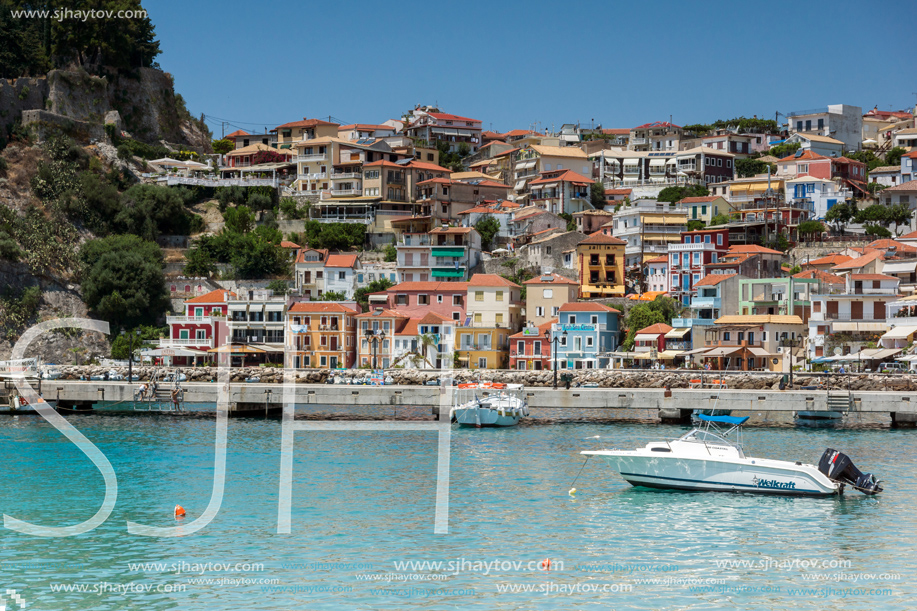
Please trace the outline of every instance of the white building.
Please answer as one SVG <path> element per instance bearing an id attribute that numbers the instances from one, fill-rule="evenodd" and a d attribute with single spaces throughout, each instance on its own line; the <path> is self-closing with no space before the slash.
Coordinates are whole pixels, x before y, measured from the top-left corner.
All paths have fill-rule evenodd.
<path id="1" fill-rule="evenodd" d="M 664 255 L 647 260 L 644 265 L 644 275 L 646 283 L 646 290 L 650 292 L 661 291 L 668 291 L 668 257 Z"/>
<path id="2" fill-rule="evenodd" d="M 325 292 L 343 293 L 346 299 L 352 299 L 356 286 L 356 274 L 361 269 L 361 264 L 357 255 L 337 254 L 328 256 L 324 268 L 324 280 Z"/>
<path id="3" fill-rule="evenodd" d="M 863 128 L 863 115 L 862 108 L 843 104 L 836 104 L 817 109 L 792 112 L 787 115 L 789 134 L 811 135 L 831 138 L 842 143 L 843 150 L 854 151 L 859 151 L 861 147 Z M 830 155 L 817 150 L 821 154 Z M 841 155 L 843 151 L 840 151 L 837 156 Z"/>
<path id="4" fill-rule="evenodd" d="M 809 175 L 801 175 L 786 181 L 786 202 L 792 201 L 796 206 L 810 209 L 816 219 L 823 219 L 828 210 L 837 203 L 842 203 L 853 194 L 847 189 L 839 189 L 837 183 L 831 180 L 816 177 Z"/>
<path id="5" fill-rule="evenodd" d="M 785 140 L 787 144 L 799 143 L 802 150 L 806 150 L 827 157 L 835 158 L 842 156 L 845 149 L 845 144 L 841 141 L 831 137 L 807 133 L 798 133 L 792 135 Z"/>

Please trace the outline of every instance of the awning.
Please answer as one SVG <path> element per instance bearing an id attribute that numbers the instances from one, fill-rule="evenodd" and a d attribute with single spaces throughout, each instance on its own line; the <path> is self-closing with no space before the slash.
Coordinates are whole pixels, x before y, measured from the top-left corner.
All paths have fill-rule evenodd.
<path id="1" fill-rule="evenodd" d="M 674 350 L 667 350 L 658 354 L 658 358 L 664 360 L 672 360 L 675 358 L 683 355 L 682 351 Z"/>
<path id="2" fill-rule="evenodd" d="M 243 345 L 229 344 L 206 351 L 212 353 L 222 353 L 245 354 L 258 354 L 266 352 L 264 350 L 247 345 Z"/>
<path id="3" fill-rule="evenodd" d="M 653 167 L 665 166 L 666 164 L 666 160 L 662 159 L 651 159 L 649 163 L 650 166 Z"/>
<path id="4" fill-rule="evenodd" d="M 671 158 L 666 161 L 666 165 L 675 165 L 677 162 L 675 158 Z"/>
<path id="5" fill-rule="evenodd" d="M 529 169 L 535 167 L 536 163 L 536 160 L 527 160 L 516 164 L 515 168 L 516 170 L 525 169 Z"/>
<path id="6" fill-rule="evenodd" d="M 716 357 L 727 356 L 741 351 L 743 349 L 740 347 L 720 347 L 718 348 L 714 348 L 705 354 L 704 355 L 705 358 L 710 357 Z"/>
<path id="7" fill-rule="evenodd" d="M 265 303 L 265 311 L 284 311 L 285 303 Z"/>
<path id="8" fill-rule="evenodd" d="M 608 165 L 620 165 L 620 163 L 618 159 L 613 158 L 609 159 L 610 158 L 605 158 L 605 164 Z"/>
<path id="9" fill-rule="evenodd" d="M 757 347 L 749 347 L 748 349 L 754 356 L 759 357 L 772 357 L 779 356 L 778 354 L 768 353 L 765 349 Z"/>
<path id="10" fill-rule="evenodd" d="M 266 353 L 283 353 L 284 349 L 283 346 L 272 346 L 264 344 L 251 345 L 251 347 L 256 347 L 262 351 Z"/>
<path id="11" fill-rule="evenodd" d="M 688 351 L 682 352 L 682 356 L 697 355 L 699 355 L 705 353 L 710 349 L 705 347 L 705 348 L 694 349 Z"/>
<path id="12" fill-rule="evenodd" d="M 521 179 L 523 180 L 519 180 L 515 183 L 514 190 L 518 191 L 524 189 L 526 184 L 526 179 Z"/>
<path id="13" fill-rule="evenodd" d="M 676 328 L 665 334 L 665 338 L 670 339 L 668 338 L 673 338 L 678 339 L 682 338 L 691 331 L 691 328 Z"/>
<path id="14" fill-rule="evenodd" d="M 635 337 L 635 341 L 656 341 L 658 338 L 658 334 L 637 334 Z"/>
<path id="15" fill-rule="evenodd" d="M 639 159 L 624 159 L 624 165 L 635 165 L 633 166 L 639 165 L 639 164 L 641 160 Z"/>
<path id="16" fill-rule="evenodd" d="M 848 322 L 837 322 L 832 325 L 832 331 L 850 331 L 873 332 L 883 332 L 887 330 L 887 323 Z"/>
<path id="17" fill-rule="evenodd" d="M 188 348 L 161 348 L 157 349 L 140 350 L 141 357 L 154 356 L 187 357 L 192 357 L 206 355 L 208 351 L 190 349 Z"/>
<path id="18" fill-rule="evenodd" d="M 917 327 L 911 326 L 897 326 L 890 330 L 885 334 L 883 335 L 881 339 L 908 339 L 917 331 Z"/>
<path id="19" fill-rule="evenodd" d="M 440 249 L 432 250 L 433 256 L 442 257 L 463 257 L 465 253 L 464 254 L 464 249 L 458 248 L 454 248 L 450 249 Z"/>
<path id="20" fill-rule="evenodd" d="M 433 269 L 432 271 L 432 277 L 436 278 L 443 277 L 464 277 L 464 270 Z"/>
<path id="21" fill-rule="evenodd" d="M 885 262 L 881 272 L 887 275 L 897 273 L 913 273 L 917 268 L 917 261 L 910 261 L 906 262 Z"/>
<path id="22" fill-rule="evenodd" d="M 229 311 L 246 311 L 248 306 L 248 302 L 230 302 L 228 305 Z"/>
<path id="23" fill-rule="evenodd" d="M 875 353 L 871 355 L 870 360 L 883 360 L 902 352 L 903 349 L 897 348 L 890 348 L 886 349 L 880 349 Z"/>

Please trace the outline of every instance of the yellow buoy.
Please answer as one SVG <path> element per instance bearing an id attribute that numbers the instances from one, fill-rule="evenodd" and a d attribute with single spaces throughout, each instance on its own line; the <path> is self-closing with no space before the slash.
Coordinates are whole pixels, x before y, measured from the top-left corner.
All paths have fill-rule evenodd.
<path id="1" fill-rule="evenodd" d="M 576 492 L 577 491 L 575 487 L 569 490 L 569 495 L 574 496 Z"/>

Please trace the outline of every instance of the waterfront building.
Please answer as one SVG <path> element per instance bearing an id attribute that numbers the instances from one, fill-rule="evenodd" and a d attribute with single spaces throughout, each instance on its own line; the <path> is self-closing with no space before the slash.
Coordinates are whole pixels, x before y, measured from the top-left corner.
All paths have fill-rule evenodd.
<path id="1" fill-rule="evenodd" d="M 167 316 L 166 321 L 169 327 L 169 338 L 161 338 L 158 343 L 159 349 L 172 350 L 173 354 L 163 354 L 172 357 L 172 363 L 178 365 L 187 365 L 199 359 L 211 360 L 207 351 L 225 344 L 229 335 L 227 323 L 228 300 L 236 294 L 221 288 L 184 301 L 184 314 L 176 316 Z"/>
<path id="2" fill-rule="evenodd" d="M 694 285 L 694 293 L 688 306 L 688 310 L 679 317 L 672 320 L 673 330 L 666 334 L 667 347 L 680 350 L 700 349 L 705 345 L 705 329 L 713 325 L 716 319 L 728 314 L 735 314 L 738 310 L 739 282 L 746 277 L 734 273 L 716 273 L 707 275 Z"/>
<path id="3" fill-rule="evenodd" d="M 816 277 L 805 278 L 795 275 L 791 277 L 755 279 L 744 278 L 739 281 L 739 295 L 738 312 L 743 315 L 768 314 L 790 314 L 799 316 L 804 323 L 808 323 L 811 311 L 812 295 L 828 292 L 822 286 L 822 282 Z"/>
<path id="4" fill-rule="evenodd" d="M 240 289 L 237 294 L 232 294 L 227 297 L 228 314 L 227 318 L 228 334 L 228 342 L 235 346 L 244 346 L 253 353 L 245 354 L 245 363 L 251 365 L 263 363 L 283 363 L 285 319 L 284 315 L 287 305 L 287 298 L 282 295 L 274 295 L 270 289 Z M 242 360 L 238 358 L 240 366 Z"/>
<path id="5" fill-rule="evenodd" d="M 447 319 L 459 322 L 464 321 L 466 317 L 466 306 L 468 291 L 468 282 L 415 281 L 400 283 L 393 287 L 386 289 L 383 299 L 377 300 L 371 297 L 370 303 L 384 304 L 386 308 L 397 311 L 412 317 L 422 317 L 429 312 L 434 312 Z"/>
<path id="6" fill-rule="evenodd" d="M 352 368 L 356 361 L 356 316 L 360 313 L 359 306 L 352 302 L 298 302 L 289 307 L 286 314 L 286 329 L 285 362 L 287 368 Z"/>
<path id="7" fill-rule="evenodd" d="M 517 331 L 523 323 L 522 313 L 521 287 L 499 275 L 491 274 L 474 274 L 467 284 L 467 310 L 465 322 L 465 326 L 507 328 Z"/>
<path id="8" fill-rule="evenodd" d="M 375 368 L 388 368 L 393 365 L 397 356 L 395 349 L 396 333 L 405 326 L 409 319 L 407 315 L 394 310 L 387 309 L 380 307 L 374 307 L 370 311 L 356 315 L 357 327 L 356 333 L 357 353 L 357 367 L 372 367 L 375 361 Z M 368 332 L 372 332 L 372 337 L 367 337 Z"/>
<path id="9" fill-rule="evenodd" d="M 434 312 L 428 312 L 425 316 L 407 319 L 396 333 L 393 344 L 393 365 L 406 368 L 449 368 L 454 365 L 455 337 L 456 323 Z"/>
<path id="10" fill-rule="evenodd" d="M 576 264 L 579 275 L 580 289 L 580 297 L 585 299 L 604 297 L 621 296 L 625 295 L 624 274 L 624 266 L 626 242 L 610 234 L 606 228 L 589 236 L 577 244 L 576 249 L 577 260 Z"/>
<path id="11" fill-rule="evenodd" d="M 674 328 L 664 323 L 657 323 L 647 327 L 637 330 L 634 339 L 635 342 L 633 351 L 642 355 L 637 359 L 648 360 L 654 360 L 660 358 L 660 355 L 666 351 L 667 345 L 667 340 L 666 335 L 672 331 Z"/>
<path id="12" fill-rule="evenodd" d="M 696 291 L 694 286 L 707 275 L 706 265 L 718 263 L 721 258 L 729 252 L 729 230 L 725 228 L 715 228 L 680 233 L 681 243 L 668 243 L 668 249 L 670 282 L 667 288 L 670 296 L 680 301 L 687 307 Z"/>
<path id="13" fill-rule="evenodd" d="M 516 370 L 553 370 L 551 329 L 558 319 L 554 317 L 539 325 L 533 324 L 528 324 L 519 332 L 510 337 L 510 359 L 509 368 Z"/>
<path id="14" fill-rule="evenodd" d="M 555 349 L 559 369 L 582 369 L 607 368 L 610 364 L 610 353 L 615 352 L 618 346 L 619 318 L 620 311 L 597 302 L 571 302 L 560 307 L 558 321 L 552 325 L 551 336 L 561 338 Z"/>
<path id="15" fill-rule="evenodd" d="M 561 307 L 568 303 L 574 302 L 578 299 L 579 285 L 577 281 L 550 272 L 524 282 L 526 291 L 525 308 L 525 322 L 528 327 L 537 327 L 557 318 Z"/>
<path id="16" fill-rule="evenodd" d="M 799 316 L 792 315 L 727 315 L 717 319 L 714 326 L 706 329 L 705 351 L 694 355 L 715 370 L 750 371 L 754 370 L 789 371 L 791 359 L 796 364 L 805 353 L 804 342 L 806 327 Z"/>
<path id="17" fill-rule="evenodd" d="M 509 365 L 509 338 L 513 331 L 507 327 L 464 326 L 455 328 L 455 344 L 457 367 L 473 369 L 506 369 Z"/>

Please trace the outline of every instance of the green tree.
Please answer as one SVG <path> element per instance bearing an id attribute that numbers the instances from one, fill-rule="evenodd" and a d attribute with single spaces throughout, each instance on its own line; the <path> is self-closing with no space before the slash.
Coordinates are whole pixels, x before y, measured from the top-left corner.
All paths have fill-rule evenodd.
<path id="1" fill-rule="evenodd" d="M 228 208 L 223 215 L 225 229 L 230 233 L 243 234 L 251 232 L 255 225 L 255 220 L 254 213 L 246 206 L 237 206 L 232 208 Z"/>
<path id="2" fill-rule="evenodd" d="M 203 219 L 189 212 L 185 207 L 192 196 L 190 191 L 149 184 L 135 184 L 121 195 L 121 208 L 112 221 L 113 229 L 121 233 L 131 233 L 147 240 L 154 240 L 161 234 L 189 235 L 202 228 Z"/>
<path id="3" fill-rule="evenodd" d="M 825 227 L 821 222 L 814 220 L 808 220 L 800 223 L 797 228 L 798 235 L 808 236 L 820 234 L 825 231 Z"/>
<path id="4" fill-rule="evenodd" d="M 235 148 L 235 144 L 232 140 L 224 139 L 218 140 L 213 140 L 211 144 L 213 152 L 217 154 L 224 155 L 231 151 Z"/>
<path id="5" fill-rule="evenodd" d="M 267 289 L 272 290 L 274 295 L 284 295 L 288 294 L 291 290 L 288 281 L 283 280 L 279 279 L 276 279 L 267 284 Z"/>
<path id="6" fill-rule="evenodd" d="M 481 235 L 482 249 L 486 251 L 490 251 L 494 244 L 494 240 L 500 229 L 500 224 L 497 219 L 490 215 L 484 215 L 474 226 L 475 230 Z"/>
<path id="7" fill-rule="evenodd" d="M 730 219 L 728 215 L 724 213 L 720 213 L 713 217 L 710 224 L 712 226 L 724 225 L 728 223 Z"/>
<path id="8" fill-rule="evenodd" d="M 704 221 L 698 220 L 689 220 L 687 223 L 687 231 L 693 231 L 700 230 L 704 229 L 706 225 Z"/>
<path id="9" fill-rule="evenodd" d="M 111 337 L 111 358 L 116 359 L 127 359 L 132 345 L 136 359 L 140 349 L 145 342 L 149 342 L 157 340 L 162 335 L 167 335 L 169 331 L 168 326 L 162 327 L 148 325 L 126 330 L 123 334 L 119 332 L 114 333 Z M 140 331 L 139 338 L 136 332 Z M 127 338 L 130 335 L 132 339 Z"/>
<path id="10" fill-rule="evenodd" d="M 299 208 L 295 199 L 293 198 L 283 198 L 280 202 L 279 207 L 282 214 L 288 220 L 294 220 L 303 218 L 303 209 Z"/>
<path id="11" fill-rule="evenodd" d="M 576 231 L 577 228 L 575 220 L 571 213 L 558 213 L 558 216 L 566 221 L 566 231 L 570 232 L 572 231 Z"/>
<path id="12" fill-rule="evenodd" d="M 384 260 L 386 262 L 395 262 L 397 259 L 397 247 L 393 244 L 388 244 L 383 248 Z"/>
<path id="13" fill-rule="evenodd" d="M 765 174 L 770 166 L 771 170 L 771 174 L 776 174 L 776 166 L 757 159 L 750 158 L 736 159 L 734 163 L 737 177 L 751 177 L 758 174 Z"/>
<path id="14" fill-rule="evenodd" d="M 381 278 L 371 282 L 364 287 L 358 288 L 354 293 L 354 300 L 362 306 L 364 310 L 368 310 L 368 299 L 370 294 L 384 291 L 395 285 L 387 278 Z"/>
<path id="15" fill-rule="evenodd" d="M 878 238 L 891 238 L 892 234 L 890 230 L 878 223 L 864 223 L 863 228 L 867 235 L 875 236 Z"/>
<path id="16" fill-rule="evenodd" d="M 887 227 L 889 223 L 889 207 L 879 204 L 875 204 L 857 211 L 855 215 L 855 222 L 865 224 L 878 224 Z"/>
<path id="17" fill-rule="evenodd" d="M 328 291 L 322 294 L 320 301 L 345 301 L 347 298 L 345 294 L 341 292 Z"/>
<path id="18" fill-rule="evenodd" d="M 900 203 L 887 207 L 886 217 L 888 224 L 893 224 L 894 228 L 893 232 L 895 236 L 899 235 L 898 228 L 899 225 L 909 224 L 912 218 L 913 214 L 910 209 L 908 204 Z"/>
<path id="19" fill-rule="evenodd" d="M 771 234 L 766 241 L 762 235 L 760 242 L 762 246 L 783 252 L 787 252 L 791 245 L 789 240 L 786 235 L 782 233 L 779 233 L 775 235 Z"/>
<path id="20" fill-rule="evenodd" d="M 212 253 L 202 246 L 202 242 L 195 242 L 184 255 L 185 259 L 185 265 L 183 269 L 183 274 L 190 277 L 210 277 L 216 270 L 216 261 Z"/>
<path id="21" fill-rule="evenodd" d="M 598 210 L 603 209 L 606 204 L 605 191 L 604 185 L 601 180 L 597 180 L 590 185 L 590 202 L 593 207 Z"/>
<path id="22" fill-rule="evenodd" d="M 113 235 L 108 237 L 87 241 L 79 252 L 82 266 L 82 288 L 83 298 L 90 310 L 116 327 L 133 327 L 143 324 L 154 324 L 168 310 L 170 303 L 166 290 L 163 272 L 164 263 L 162 251 L 154 242 L 143 240 L 135 235 Z"/>
<path id="23" fill-rule="evenodd" d="M 255 231 L 235 236 L 233 242 L 233 253 L 229 259 L 239 278 L 246 279 L 264 278 L 281 275 L 289 275 L 290 270 L 289 259 L 283 248 L 280 247 L 281 235 L 279 231 L 260 225 Z"/>
<path id="24" fill-rule="evenodd" d="M 625 321 L 625 326 L 627 330 L 626 338 L 622 345 L 624 351 L 631 351 L 634 346 L 636 332 L 654 324 L 665 322 L 664 316 L 660 311 L 652 309 L 648 304 L 641 304 L 634 305 L 628 312 Z"/>
<path id="25" fill-rule="evenodd" d="M 783 143 L 773 147 L 768 151 L 768 155 L 776 157 L 779 159 L 794 155 L 801 146 L 799 143 Z"/>
<path id="26" fill-rule="evenodd" d="M 894 147 L 887 152 L 885 156 L 884 163 L 890 166 L 896 166 L 900 165 L 900 161 L 902 156 L 907 153 L 907 150 L 901 147 Z"/>
<path id="27" fill-rule="evenodd" d="M 687 197 L 704 197 L 709 195 L 709 190 L 705 187 L 701 185 L 688 185 L 686 186 L 673 186 L 662 189 L 657 197 L 658 201 L 673 203 L 677 202 Z"/>
<path id="28" fill-rule="evenodd" d="M 826 213 L 825 218 L 827 222 L 835 224 L 836 231 L 842 235 L 844 234 L 844 227 L 854 219 L 857 213 L 856 203 L 840 202 L 832 206 Z"/>

